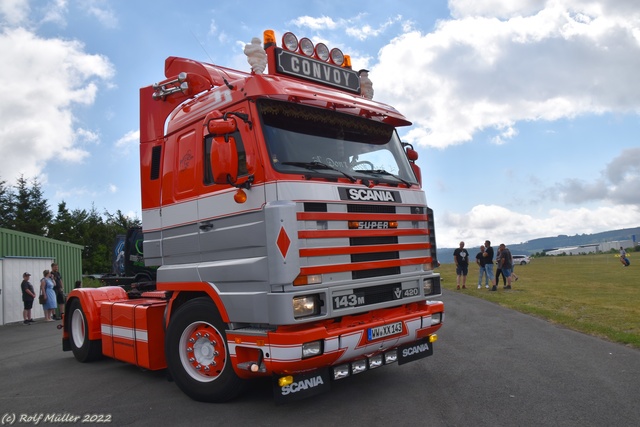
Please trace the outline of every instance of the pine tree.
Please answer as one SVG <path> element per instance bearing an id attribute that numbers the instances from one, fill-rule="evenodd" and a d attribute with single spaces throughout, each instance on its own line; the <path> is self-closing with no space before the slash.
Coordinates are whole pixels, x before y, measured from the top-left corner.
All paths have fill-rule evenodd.
<path id="1" fill-rule="evenodd" d="M 26 179 L 22 176 L 18 178 L 16 187 L 17 191 L 15 198 L 15 226 L 15 230 L 41 236 L 47 236 L 48 231 L 52 218 L 52 214 L 49 209 L 46 201 L 43 197 L 42 189 L 36 177 L 34 178 L 30 188 Z"/>
<path id="2" fill-rule="evenodd" d="M 79 227 L 77 227 L 78 222 L 74 218 L 67 208 L 66 203 L 63 201 L 58 204 L 58 211 L 50 227 L 48 237 L 58 240 L 78 244 L 82 244 L 83 241 Z"/>
<path id="3" fill-rule="evenodd" d="M 14 208 L 15 202 L 15 197 L 11 187 L 6 185 L 6 181 L 2 180 L 0 183 L 0 228 L 13 229 L 15 224 L 15 212 Z"/>

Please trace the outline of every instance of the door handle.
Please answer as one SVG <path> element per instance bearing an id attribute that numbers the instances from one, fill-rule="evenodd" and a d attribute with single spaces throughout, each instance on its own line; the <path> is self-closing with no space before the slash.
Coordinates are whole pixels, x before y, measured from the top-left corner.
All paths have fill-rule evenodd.
<path id="1" fill-rule="evenodd" d="M 208 231 L 214 228 L 213 224 L 209 223 L 205 224 L 203 224 L 199 226 L 200 230 L 204 231 Z"/>

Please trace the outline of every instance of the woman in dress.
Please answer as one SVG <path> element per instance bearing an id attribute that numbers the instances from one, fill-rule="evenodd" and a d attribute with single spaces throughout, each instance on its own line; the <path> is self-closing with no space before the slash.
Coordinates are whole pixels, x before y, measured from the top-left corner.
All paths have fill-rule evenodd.
<path id="1" fill-rule="evenodd" d="M 51 272 L 48 270 L 43 270 L 43 277 L 41 280 L 41 292 L 45 297 L 45 302 L 43 306 L 46 321 L 53 321 L 52 317 L 55 311 L 57 303 L 54 288 L 54 282 L 51 276 Z"/>

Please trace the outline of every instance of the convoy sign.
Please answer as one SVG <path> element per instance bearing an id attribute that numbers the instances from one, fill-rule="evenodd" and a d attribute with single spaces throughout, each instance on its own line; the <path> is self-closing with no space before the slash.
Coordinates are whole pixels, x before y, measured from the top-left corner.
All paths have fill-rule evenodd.
<path id="1" fill-rule="evenodd" d="M 276 58 L 277 72 L 288 75 L 315 81 L 322 84 L 332 86 L 340 89 L 360 94 L 360 84 L 358 72 L 345 68 L 287 51 L 280 48 L 276 48 Z"/>

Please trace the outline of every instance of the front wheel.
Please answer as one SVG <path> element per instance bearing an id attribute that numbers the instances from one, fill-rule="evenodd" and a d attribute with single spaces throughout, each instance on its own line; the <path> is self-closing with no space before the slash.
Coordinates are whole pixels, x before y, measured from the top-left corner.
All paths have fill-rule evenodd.
<path id="1" fill-rule="evenodd" d="M 69 306 L 69 310 L 66 314 L 68 317 L 68 323 L 71 348 L 76 359 L 81 362 L 89 362 L 101 358 L 102 354 L 102 340 L 90 340 L 88 336 L 88 324 L 85 313 L 82 307 L 81 302 L 77 299 L 73 299 Z"/>
<path id="2" fill-rule="evenodd" d="M 232 367 L 226 340 L 225 325 L 212 301 L 207 298 L 197 298 L 184 304 L 171 318 L 167 331 L 165 342 L 165 351 L 168 369 L 174 381 L 183 392 L 196 401 L 213 402 L 222 402 L 230 400 L 238 396 L 242 391 L 245 381 L 238 377 Z"/>

